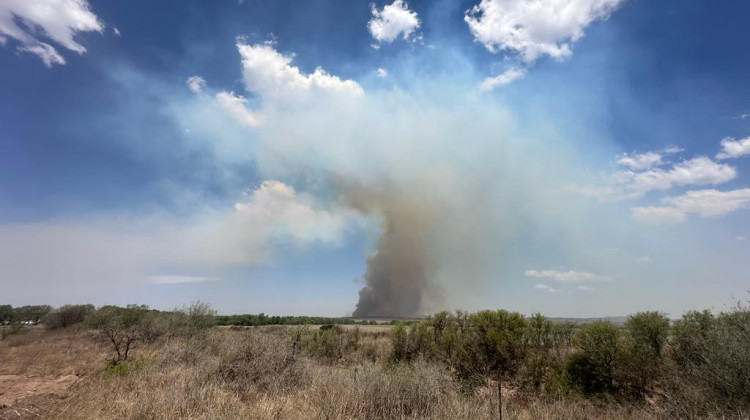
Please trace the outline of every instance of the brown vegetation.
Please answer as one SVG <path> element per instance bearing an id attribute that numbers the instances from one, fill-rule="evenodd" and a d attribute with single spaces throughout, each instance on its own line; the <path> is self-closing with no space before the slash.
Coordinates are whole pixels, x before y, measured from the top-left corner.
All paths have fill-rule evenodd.
<path id="1" fill-rule="evenodd" d="M 249 419 L 494 419 L 498 412 L 497 379 L 503 382 L 503 409 L 506 419 L 586 419 L 747 418 L 747 346 L 748 316 L 743 308 L 717 317 L 703 313 L 689 314 L 671 330 L 659 313 L 646 313 L 631 317 L 622 329 L 605 322 L 592 323 L 574 330 L 568 326 L 556 327 L 540 316 L 525 319 L 503 311 L 487 311 L 474 314 L 440 314 L 408 328 L 396 327 L 389 332 L 378 326 L 281 326 L 209 328 L 210 311 L 206 307 L 174 313 L 158 313 L 136 306 L 128 308 L 103 308 L 84 323 L 52 331 L 34 327 L 0 341 L 0 396 L 5 395 L 0 418 L 107 419 Z M 112 359 L 116 349 L 104 327 L 138 331 L 129 357 Z"/>

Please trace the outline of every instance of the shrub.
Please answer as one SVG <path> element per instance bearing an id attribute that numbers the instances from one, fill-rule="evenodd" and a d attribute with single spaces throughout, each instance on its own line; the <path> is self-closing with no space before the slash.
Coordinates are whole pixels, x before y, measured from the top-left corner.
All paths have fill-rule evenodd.
<path id="1" fill-rule="evenodd" d="M 94 306 L 90 304 L 84 305 L 65 305 L 51 311 L 45 315 L 41 322 L 49 329 L 53 329 L 66 328 L 72 325 L 80 323 L 84 321 L 88 315 L 94 311 Z"/>
<path id="2" fill-rule="evenodd" d="M 20 307 L 14 309 L 15 315 L 16 320 L 20 322 L 29 323 L 35 325 L 39 323 L 44 316 L 51 312 L 52 307 L 48 305 L 29 305 Z"/>
<path id="3" fill-rule="evenodd" d="M 715 319 L 706 312 L 701 313 L 693 312 L 687 313 L 675 326 L 675 355 L 676 367 L 666 384 L 666 397 L 678 417 L 700 417 L 717 416 L 742 417 L 741 413 L 750 414 L 750 342 L 750 309 L 739 306 L 729 312 L 720 314 Z"/>
<path id="4" fill-rule="evenodd" d="M 619 328 L 610 322 L 604 321 L 594 321 L 580 327 L 573 336 L 573 343 L 577 351 L 569 358 L 567 369 L 574 383 L 584 392 L 588 394 L 615 390 L 615 381 L 616 365 L 619 360 L 621 351 L 621 333 Z"/>
<path id="5" fill-rule="evenodd" d="M 524 361 L 522 377 L 536 390 L 540 389 L 551 366 L 556 362 L 556 358 L 552 355 L 552 350 L 556 342 L 554 334 L 555 330 L 554 325 L 540 314 L 536 313 L 531 316 L 527 323 L 525 344 L 528 348 L 528 353 Z"/>
<path id="6" fill-rule="evenodd" d="M 116 364 L 122 361 L 127 361 L 129 356 L 130 351 L 138 341 L 144 340 L 145 332 L 143 321 L 149 310 L 146 306 L 129 305 L 125 308 L 114 306 L 105 306 L 100 308 L 91 314 L 87 322 L 90 327 L 98 330 L 100 337 L 112 345 L 115 354 L 112 360 L 112 364 Z"/>
<path id="7" fill-rule="evenodd" d="M 667 341 L 669 330 L 669 320 L 664 314 L 657 312 L 642 312 L 630 316 L 624 325 L 626 339 L 621 357 L 621 363 L 619 376 L 623 386 L 627 386 L 631 391 L 637 394 L 644 394 L 654 382 L 661 377 L 665 363 L 663 358 L 664 348 Z"/>
<path id="8" fill-rule="evenodd" d="M 12 306 L 7 304 L 5 305 L 0 305 L 0 325 L 5 325 L 11 323 L 14 319 L 15 312 Z"/>

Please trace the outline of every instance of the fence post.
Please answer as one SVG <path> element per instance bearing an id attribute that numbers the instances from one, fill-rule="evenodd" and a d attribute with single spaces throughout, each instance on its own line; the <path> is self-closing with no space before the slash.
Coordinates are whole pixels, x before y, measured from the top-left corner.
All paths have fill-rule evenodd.
<path id="1" fill-rule="evenodd" d="M 503 416 L 502 397 L 502 390 L 501 381 L 499 380 L 497 381 L 498 399 L 498 410 L 499 420 L 503 420 Z"/>

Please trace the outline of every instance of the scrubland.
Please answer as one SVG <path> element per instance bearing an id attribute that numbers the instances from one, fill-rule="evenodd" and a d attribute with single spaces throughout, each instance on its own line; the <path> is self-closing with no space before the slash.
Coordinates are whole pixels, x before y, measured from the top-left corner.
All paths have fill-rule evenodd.
<path id="1" fill-rule="evenodd" d="M 441 313 L 409 326 L 211 326 L 211 313 L 204 307 L 193 313 L 160 313 L 141 307 L 120 308 L 106 307 L 86 313 L 84 319 L 64 327 L 34 326 L 0 340 L 0 418 L 105 419 L 424 419 L 498 419 L 498 381 L 502 387 L 502 410 L 505 419 L 575 419 L 750 418 L 750 314 L 744 307 L 719 315 L 702 312 L 690 313 L 672 325 L 659 313 L 636 314 L 622 327 L 599 321 L 579 327 L 552 324 L 539 315 L 529 318 L 503 311 Z M 127 357 L 122 348 L 132 338 Z"/>

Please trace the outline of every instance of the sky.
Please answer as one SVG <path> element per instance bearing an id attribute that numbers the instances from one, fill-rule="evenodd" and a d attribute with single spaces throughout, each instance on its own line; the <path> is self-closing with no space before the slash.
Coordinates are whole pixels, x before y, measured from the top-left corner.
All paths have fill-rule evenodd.
<path id="1" fill-rule="evenodd" d="M 112 304 L 142 303 L 165 310 L 202 299 L 222 313 L 347 316 L 419 316 L 441 310 L 498 308 L 563 317 L 619 316 L 645 310 L 660 310 L 676 318 L 689 309 L 725 310 L 749 296 L 750 267 L 750 64 L 747 2 L 611 0 L 441 0 L 425 1 L 277 0 L 201 1 L 5 0 L 0 3 L 0 302 L 14 305 L 83 303 Z"/>

